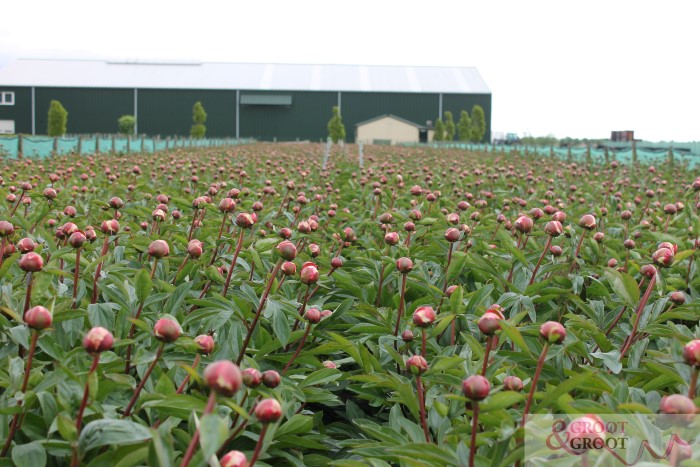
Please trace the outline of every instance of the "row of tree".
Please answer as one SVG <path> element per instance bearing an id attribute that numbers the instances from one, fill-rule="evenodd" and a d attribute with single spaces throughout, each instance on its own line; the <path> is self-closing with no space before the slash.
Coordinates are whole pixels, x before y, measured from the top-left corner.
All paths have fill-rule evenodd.
<path id="1" fill-rule="evenodd" d="M 471 117 L 466 110 L 462 110 L 460 114 L 460 119 L 456 125 L 455 124 L 452 112 L 448 111 L 444 112 L 444 119 L 438 119 L 435 125 L 434 130 L 433 141 L 454 141 L 456 135 L 459 141 L 472 142 L 477 143 L 482 142 L 486 129 L 485 113 L 482 107 L 478 105 L 473 105 Z"/>
<path id="2" fill-rule="evenodd" d="M 68 112 L 58 100 L 51 100 L 48 113 L 48 127 L 47 132 L 49 136 L 64 136 L 67 132 L 67 128 Z M 206 130 L 205 122 L 207 118 L 207 114 L 202 104 L 198 101 L 193 105 L 192 118 L 193 124 L 190 131 L 191 137 L 197 139 L 205 138 Z M 119 133 L 127 135 L 134 135 L 136 127 L 136 118 L 132 115 L 123 115 L 117 121 Z"/>

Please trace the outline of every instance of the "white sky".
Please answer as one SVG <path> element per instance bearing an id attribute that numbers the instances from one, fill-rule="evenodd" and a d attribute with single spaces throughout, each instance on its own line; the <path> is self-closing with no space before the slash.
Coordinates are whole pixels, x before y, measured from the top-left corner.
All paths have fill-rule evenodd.
<path id="1" fill-rule="evenodd" d="M 700 33 L 700 2 L 673 0 L 664 2 L 608 0 L 580 1 L 471 0 L 455 1 L 364 0 L 346 1 L 177 1 L 147 0 L 96 1 L 15 0 L 4 2 L 0 27 L 0 65 L 15 57 L 44 58 L 182 59 L 206 61 L 345 64 L 476 66 L 493 92 L 492 130 L 523 134 L 586 137 L 609 137 L 610 130 L 635 130 L 635 137 L 654 141 L 664 140 L 687 141 L 700 140 Z"/>

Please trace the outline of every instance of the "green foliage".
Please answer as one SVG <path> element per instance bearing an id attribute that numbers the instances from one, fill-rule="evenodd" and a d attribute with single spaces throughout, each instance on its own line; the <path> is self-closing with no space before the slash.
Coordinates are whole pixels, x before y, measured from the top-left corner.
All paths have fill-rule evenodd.
<path id="1" fill-rule="evenodd" d="M 332 110 L 333 115 L 329 121 L 327 126 L 328 130 L 328 135 L 334 143 L 338 143 L 340 141 L 344 141 L 346 137 L 346 130 L 342 120 L 339 107 L 334 106 Z"/>
<path id="2" fill-rule="evenodd" d="M 485 134 L 486 128 L 485 116 L 484 111 L 482 107 L 478 105 L 474 105 L 472 109 L 471 115 L 471 119 L 472 119 L 470 132 L 471 134 L 471 141 L 475 143 L 482 142 Z"/>
<path id="3" fill-rule="evenodd" d="M 471 118 L 466 110 L 462 110 L 460 114 L 460 119 L 457 125 L 458 137 L 460 141 L 469 141 L 471 132 Z"/>
<path id="4" fill-rule="evenodd" d="M 134 115 L 123 115 L 118 119 L 118 123 L 119 133 L 126 135 L 133 135 L 135 130 L 136 121 Z"/>
<path id="5" fill-rule="evenodd" d="M 444 112 L 445 137 L 445 141 L 453 141 L 455 135 L 456 129 L 452 113 L 449 111 Z"/>
<path id="6" fill-rule="evenodd" d="M 433 141 L 444 141 L 445 139 L 445 126 L 442 120 L 443 119 L 438 119 L 436 123 L 434 128 Z"/>
<path id="7" fill-rule="evenodd" d="M 67 130 L 67 126 L 68 112 L 58 100 L 51 100 L 48 112 L 48 127 L 47 132 L 49 136 L 62 136 L 66 134 Z"/>
<path id="8" fill-rule="evenodd" d="M 190 133 L 191 137 L 197 139 L 201 139 L 205 137 L 206 131 L 206 127 L 204 124 L 207 118 L 207 114 L 205 110 L 200 101 L 199 101 L 194 104 L 192 117 L 193 123 Z"/>

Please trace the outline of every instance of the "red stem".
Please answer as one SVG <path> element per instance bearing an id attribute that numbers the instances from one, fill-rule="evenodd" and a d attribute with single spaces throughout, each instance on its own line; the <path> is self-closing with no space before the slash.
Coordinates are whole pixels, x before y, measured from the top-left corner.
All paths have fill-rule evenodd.
<path id="1" fill-rule="evenodd" d="M 89 370 L 86 383 L 82 400 L 77 417 L 76 422 L 77 432 L 80 433 L 81 428 L 82 424 L 83 414 L 86 407 L 89 396 L 89 381 L 90 377 L 96 370 L 98 366 L 100 357 L 99 353 L 94 355 L 92 364 Z"/>
<path id="2" fill-rule="evenodd" d="M 197 428 L 189 444 L 180 467 L 186 467 L 189 463 L 193 456 L 200 438 L 200 432 L 199 428 Z M 211 413 L 215 407 L 216 401 L 216 394 L 213 390 L 209 396 L 209 398 L 202 415 L 206 415 Z"/>
<path id="3" fill-rule="evenodd" d="M 241 229 L 239 237 L 232 261 L 230 265 L 225 284 L 223 291 L 223 296 L 225 297 L 229 288 L 230 283 L 233 271 L 235 266 L 243 244 L 245 229 Z"/>
<path id="4" fill-rule="evenodd" d="M 28 271 L 27 276 L 27 288 L 25 296 L 25 300 L 23 314 L 23 320 L 27 312 L 30 307 L 31 301 L 31 297 L 33 278 L 33 273 Z"/>
<path id="5" fill-rule="evenodd" d="M 482 369 L 481 375 L 484 377 L 488 366 L 489 356 L 491 350 L 493 345 L 493 336 L 488 336 L 486 344 L 485 354 Z"/>
<path id="6" fill-rule="evenodd" d="M 269 278 L 268 283 L 261 299 L 253 321 L 247 333 L 239 354 L 237 360 L 236 364 L 239 365 L 243 359 L 251 338 L 261 314 L 275 278 L 282 264 L 283 259 L 279 259 L 271 273 L 271 277 Z"/>
<path id="7" fill-rule="evenodd" d="M 399 307 L 397 315 L 397 319 L 395 327 L 394 336 L 398 336 L 398 333 L 404 309 L 404 298 L 406 286 L 407 274 L 403 272 L 402 276 Z"/>
<path id="8" fill-rule="evenodd" d="M 195 208 L 193 215 L 192 222 L 190 228 L 190 230 L 188 236 L 188 243 L 191 239 L 195 228 L 195 224 L 197 219 L 197 208 Z"/>
<path id="9" fill-rule="evenodd" d="M 253 467 L 259 456 L 263 443 L 263 442 L 268 426 L 267 424 L 264 424 L 261 429 L 257 443 L 252 457 L 249 463 L 249 467 Z"/>
<path id="10" fill-rule="evenodd" d="M 584 230 L 583 230 L 572 260 L 571 267 L 570 265 L 569 273 L 573 272 L 574 269 L 576 265 L 576 260 L 579 256 L 580 250 L 582 246 L 582 244 L 584 240 L 586 231 Z"/>
<path id="11" fill-rule="evenodd" d="M 544 257 L 546 254 L 548 250 L 551 245 L 552 240 L 552 236 L 548 236 L 545 246 L 539 259 L 533 271 L 532 276 L 529 282 L 529 285 L 532 285 L 535 279 L 536 275 Z"/>
<path id="12" fill-rule="evenodd" d="M 474 463 L 476 447 L 476 438 L 478 426 L 478 420 L 479 410 L 478 401 L 472 401 L 472 422 L 470 442 L 469 467 L 474 467 Z"/>
<path id="13" fill-rule="evenodd" d="M 31 370 L 32 363 L 36 348 L 37 341 L 39 336 L 39 331 L 33 329 L 25 370 L 21 391 L 21 392 L 25 394 Z M 12 441 L 17 430 L 19 430 L 21 424 L 20 419 L 20 414 L 16 413 L 13 417 L 10 427 L 10 431 L 2 451 L 0 457 L 5 457 L 10 447 Z M 17 403 L 18 406 L 22 406 L 23 400 L 19 400 Z"/>
<path id="14" fill-rule="evenodd" d="M 297 348 L 295 352 L 291 358 L 287 363 L 282 372 L 283 377 L 289 368 L 300 353 L 307 339 L 312 326 L 311 323 L 307 323 L 307 327 Z"/>
<path id="15" fill-rule="evenodd" d="M 528 396 L 523 414 L 521 426 L 524 427 L 526 422 L 527 416 L 529 413 L 539 377 L 541 373 L 546 357 L 549 347 L 549 343 L 546 342 L 543 347 L 540 357 L 539 357 L 535 373 L 531 382 L 531 387 Z"/>
<path id="16" fill-rule="evenodd" d="M 417 375 L 416 382 L 418 397 L 419 401 L 420 421 L 424 432 L 426 443 L 432 443 L 426 420 L 426 413 L 424 395 L 424 391 L 420 375 Z"/>
<path id="17" fill-rule="evenodd" d="M 184 390 L 186 386 L 190 379 L 190 374 L 188 373 L 178 388 L 176 392 L 176 394 L 181 394 Z M 197 371 L 196 370 L 199 364 L 201 358 L 201 354 L 197 354 L 192 366 L 193 370 Z"/>
<path id="18" fill-rule="evenodd" d="M 75 308 L 77 305 L 77 295 L 79 276 L 80 263 L 81 253 L 81 247 L 76 250 L 76 260 L 74 273 L 73 296 L 73 301 L 72 308 Z"/>
<path id="19" fill-rule="evenodd" d="M 141 381 L 137 387 L 123 415 L 123 419 L 124 418 L 128 417 L 137 400 L 139 395 L 150 375 L 154 369 L 163 352 L 164 347 L 166 343 L 161 343 L 158 348 L 155 358 L 151 364 L 148 368 Z"/>
<path id="20" fill-rule="evenodd" d="M 636 316 L 633 328 L 625 343 L 625 344 L 621 350 L 620 359 L 621 360 L 629 350 L 632 344 L 638 329 L 639 323 L 644 309 L 650 297 L 652 291 L 654 287 L 656 279 L 656 274 L 650 278 L 647 288 L 637 308 L 636 312 Z"/>

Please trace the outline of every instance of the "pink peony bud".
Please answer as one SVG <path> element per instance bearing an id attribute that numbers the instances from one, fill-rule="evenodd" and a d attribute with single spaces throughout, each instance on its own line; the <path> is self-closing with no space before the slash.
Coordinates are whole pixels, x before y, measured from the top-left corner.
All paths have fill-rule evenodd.
<path id="1" fill-rule="evenodd" d="M 258 370 L 254 368 L 247 368 L 242 371 L 242 378 L 243 384 L 247 387 L 252 388 L 256 387 L 263 383 L 263 378 L 262 373 Z"/>
<path id="2" fill-rule="evenodd" d="M 239 213 L 236 217 L 235 222 L 238 227 L 245 229 L 251 228 L 255 224 L 256 220 L 253 214 L 245 213 Z"/>
<path id="3" fill-rule="evenodd" d="M 284 259 L 288 261 L 294 260 L 297 254 L 297 249 L 293 242 L 286 240 L 281 242 L 276 246 L 276 250 L 279 255 Z"/>
<path id="4" fill-rule="evenodd" d="M 307 321 L 311 324 L 316 324 L 320 322 L 321 320 L 321 311 L 316 308 L 309 308 L 304 314 L 304 319 Z"/>
<path id="5" fill-rule="evenodd" d="M 404 332 L 403 330 L 401 337 L 404 342 L 412 342 L 414 338 L 414 333 L 410 330 L 405 330 Z"/>
<path id="6" fill-rule="evenodd" d="M 562 324 L 554 321 L 548 321 L 540 326 L 540 336 L 548 342 L 552 344 L 562 344 L 566 337 L 566 330 Z"/>
<path id="7" fill-rule="evenodd" d="M 194 340 L 198 347 L 198 352 L 207 355 L 212 353 L 215 347 L 215 342 L 212 336 L 205 334 L 196 336 Z"/>
<path id="8" fill-rule="evenodd" d="M 165 317 L 158 320 L 154 326 L 154 335 L 156 339 L 162 342 L 171 343 L 178 339 L 182 331 L 182 330 L 178 322 L 173 318 L 169 318 Z"/>
<path id="9" fill-rule="evenodd" d="M 259 421 L 264 424 L 277 422 L 282 416 L 282 408 L 279 402 L 276 399 L 268 398 L 260 401 L 256 406 L 254 410 L 254 414 Z"/>
<path id="10" fill-rule="evenodd" d="M 27 237 L 24 238 L 23 238 L 17 243 L 17 247 L 20 252 L 24 254 L 25 253 L 33 252 L 36 247 L 36 243 L 31 239 Z"/>
<path id="11" fill-rule="evenodd" d="M 312 284 L 317 282 L 319 278 L 319 273 L 317 267 L 314 263 L 310 262 L 306 262 L 302 267 L 300 273 L 300 281 L 305 284 Z"/>
<path id="12" fill-rule="evenodd" d="M 155 240 L 149 245 L 148 250 L 148 254 L 154 258 L 159 259 L 168 256 L 170 252 L 169 247 L 166 241 L 162 240 Z"/>
<path id="13" fill-rule="evenodd" d="M 192 239 L 187 245 L 187 249 L 188 255 L 194 259 L 200 258 L 203 253 L 203 244 L 200 240 L 196 239 Z"/>
<path id="14" fill-rule="evenodd" d="M 268 370 L 262 373 L 262 381 L 265 386 L 269 388 L 274 388 L 278 386 L 281 382 L 281 378 L 278 372 L 274 370 Z"/>
<path id="15" fill-rule="evenodd" d="M 673 263 L 674 259 L 674 254 L 671 249 L 662 247 L 657 250 L 653 253 L 652 258 L 654 262 L 658 265 L 662 267 L 668 267 Z"/>
<path id="16" fill-rule="evenodd" d="M 689 342 L 684 346 L 683 351 L 683 358 L 687 364 L 700 369 L 700 339 L 694 339 Z"/>
<path id="17" fill-rule="evenodd" d="M 506 390 L 518 392 L 522 391 L 523 387 L 523 382 L 519 377 L 515 376 L 508 376 L 504 379 L 503 384 L 504 390 Z"/>
<path id="18" fill-rule="evenodd" d="M 413 317 L 413 321 L 414 325 L 421 328 L 425 328 L 431 326 L 434 322 L 436 318 L 435 312 L 433 308 L 429 306 L 421 306 L 414 311 Z"/>
<path id="19" fill-rule="evenodd" d="M 497 331 L 501 330 L 501 326 L 499 322 L 503 318 L 495 313 L 486 311 L 486 313 L 479 318 L 478 323 L 479 330 L 485 335 L 490 336 L 494 335 Z"/>
<path id="20" fill-rule="evenodd" d="M 427 371 L 428 367 L 427 361 L 422 356 L 418 355 L 414 355 L 407 360 L 405 365 L 408 372 L 415 375 L 419 375 L 424 373 Z"/>
<path id="21" fill-rule="evenodd" d="M 491 386 L 488 380 L 484 377 L 480 375 L 473 375 L 462 381 L 462 393 L 468 398 L 474 401 L 480 401 L 486 398 L 489 394 Z"/>
<path id="22" fill-rule="evenodd" d="M 579 226 L 585 228 L 583 229 L 591 230 L 596 229 L 594 228 L 598 225 L 594 216 L 590 214 L 586 214 L 581 217 L 579 221 Z"/>
<path id="23" fill-rule="evenodd" d="M 42 270 L 44 266 L 44 261 L 42 257 L 38 254 L 34 252 L 29 252 L 21 257 L 19 264 L 20 269 L 25 272 L 32 272 L 30 273 L 38 272 Z"/>
<path id="24" fill-rule="evenodd" d="M 399 272 L 403 274 L 406 274 L 410 272 L 413 268 L 413 263 L 410 258 L 404 257 L 400 257 L 396 262 L 396 267 Z"/>
<path id="25" fill-rule="evenodd" d="M 36 306 L 29 309 L 24 315 L 24 320 L 28 327 L 37 330 L 43 330 L 48 328 L 52 325 L 53 316 L 49 310 L 42 306 Z"/>
<path id="26" fill-rule="evenodd" d="M 111 332 L 104 328 L 99 326 L 97 327 L 93 327 L 85 336 L 83 340 L 83 348 L 90 354 L 95 354 L 112 349 L 114 342 L 114 338 Z"/>
<path id="27" fill-rule="evenodd" d="M 219 395 L 226 397 L 231 397 L 240 389 L 242 382 L 242 375 L 238 366 L 232 362 L 227 360 L 219 360 L 208 365 L 203 374 L 204 380 L 208 387 Z"/>
<path id="28" fill-rule="evenodd" d="M 219 461 L 221 467 L 249 467 L 248 461 L 244 453 L 234 450 L 235 451 L 230 451 L 223 456 Z"/>

